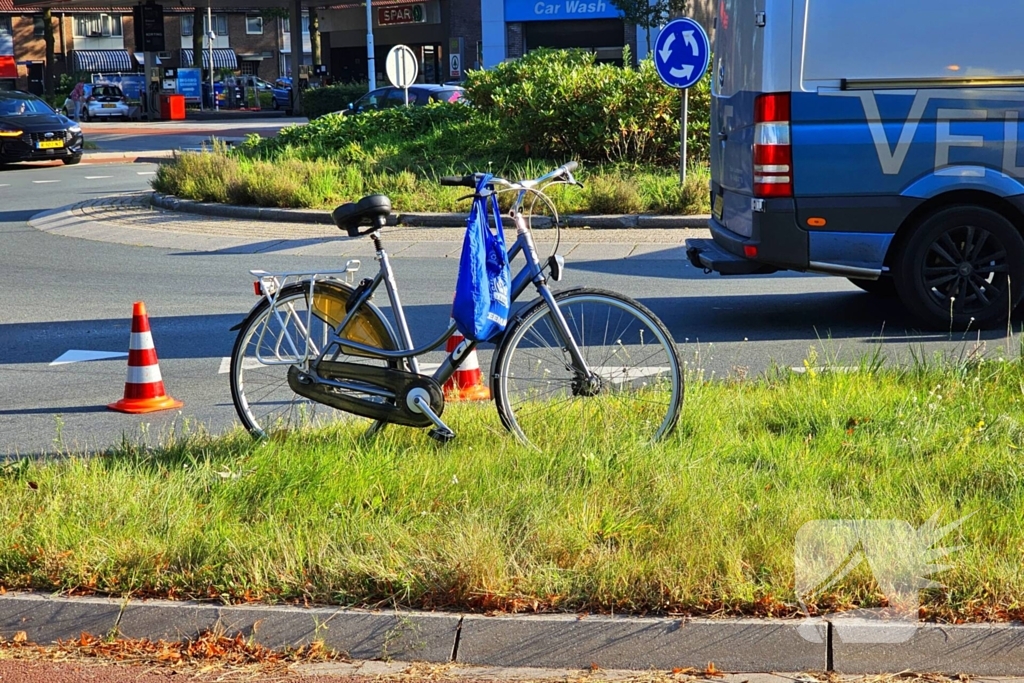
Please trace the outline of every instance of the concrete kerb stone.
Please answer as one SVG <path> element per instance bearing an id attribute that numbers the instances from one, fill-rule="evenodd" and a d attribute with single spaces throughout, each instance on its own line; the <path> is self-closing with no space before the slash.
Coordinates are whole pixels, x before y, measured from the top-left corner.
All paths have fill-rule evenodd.
<path id="1" fill-rule="evenodd" d="M 104 637 L 116 627 L 123 605 L 122 601 L 103 598 L 87 598 L 65 599 L 36 594 L 10 594 L 0 598 L 0 637 L 10 641 L 20 632 L 24 632 L 29 641 L 41 644 L 50 644 L 60 640 L 77 638 L 84 632 Z"/>
<path id="2" fill-rule="evenodd" d="M 883 623 L 860 620 L 851 627 L 851 620 L 832 623 L 833 637 L 833 669 L 844 674 L 873 674 L 903 671 L 931 672 L 954 675 L 963 673 L 979 676 L 1019 676 L 1024 670 L 1024 624 L 973 624 L 961 625 L 917 624 L 912 638 L 902 643 L 866 642 L 843 642 L 844 630 L 848 635 L 848 640 L 867 641 L 885 640 L 887 626 Z"/>
<path id="3" fill-rule="evenodd" d="M 151 196 L 151 205 L 167 210 L 222 217 L 311 224 L 333 224 L 329 212 L 320 210 L 249 207 L 194 201 L 154 192 Z M 626 214 L 622 215 L 568 215 L 560 216 L 562 227 L 578 227 L 596 229 L 633 229 L 640 228 L 663 229 L 702 229 L 707 227 L 708 216 L 659 216 Z M 464 226 L 467 217 L 467 213 L 428 213 L 409 212 L 391 215 L 387 224 L 421 228 L 447 228 Z M 532 221 L 533 228 L 547 229 L 552 227 L 552 218 L 538 215 Z M 506 227 L 515 227 L 510 218 L 504 216 L 503 223 Z"/>
<path id="4" fill-rule="evenodd" d="M 175 150 L 161 150 L 118 152 L 108 152 L 87 150 L 83 154 L 83 162 L 115 161 L 120 160 L 161 159 L 171 158 L 175 155 Z"/>
<path id="5" fill-rule="evenodd" d="M 603 669 L 667 669 L 692 667 L 702 669 L 711 661 L 718 670 L 741 672 L 777 671 L 824 671 L 827 666 L 827 647 L 824 637 L 818 645 L 803 639 L 798 632 L 799 621 L 749 620 L 676 620 L 653 618 L 609 617 L 578 617 L 570 615 L 491 617 L 466 616 L 462 624 L 457 661 L 467 664 L 504 667 L 585 668 L 595 665 Z"/>
<path id="6" fill-rule="evenodd" d="M 637 228 L 646 229 L 706 229 L 709 227 L 710 215 L 677 216 L 657 215 L 639 215 Z"/>
<path id="7" fill-rule="evenodd" d="M 63 598 L 32 594 L 11 594 L 0 597 L 0 636 L 8 640 L 23 631 L 30 642 L 45 644 L 79 637 L 83 632 L 102 637 L 114 632 L 125 638 L 159 640 L 180 640 L 194 637 L 205 631 L 220 632 L 230 637 L 240 634 L 274 650 L 301 646 L 317 640 L 356 659 L 396 659 L 408 661 L 451 662 L 461 616 L 457 614 L 398 612 L 377 612 L 332 608 L 301 608 L 282 606 L 225 606 L 212 604 L 155 600 L 137 601 L 102 598 Z"/>
<path id="8" fill-rule="evenodd" d="M 813 644 L 799 636 L 800 620 L 723 619 L 678 619 L 558 615 L 486 616 L 445 613 L 373 611 L 322 607 L 308 609 L 285 606 L 227 606 L 195 602 L 141 601 L 91 597 L 64 598 L 30 593 L 0 595 L 0 637 L 10 640 L 23 631 L 29 641 L 44 644 L 79 637 L 83 632 L 102 637 L 116 631 L 121 637 L 176 640 L 213 630 L 231 636 L 238 634 L 271 648 L 295 647 L 318 640 L 357 659 L 391 659 L 405 661 L 455 662 L 474 666 L 588 669 L 594 664 L 603 669 L 646 670 L 694 667 L 701 670 L 711 661 L 718 670 L 735 672 L 782 671 L 824 671 L 829 666 L 843 675 L 893 673 L 907 671 L 1011 677 L 1024 671 L 1024 624 L 943 625 L 922 623 L 907 643 L 843 642 L 843 626 L 832 623 L 832 637 Z M 884 624 L 859 626 L 855 640 L 884 640 Z M 879 638 L 871 638 L 871 627 L 880 630 Z"/>
<path id="9" fill-rule="evenodd" d="M 570 214 L 562 217 L 564 226 L 572 227 L 598 229 L 624 229 L 637 228 L 639 224 L 639 217 L 635 215 L 574 215 Z"/>

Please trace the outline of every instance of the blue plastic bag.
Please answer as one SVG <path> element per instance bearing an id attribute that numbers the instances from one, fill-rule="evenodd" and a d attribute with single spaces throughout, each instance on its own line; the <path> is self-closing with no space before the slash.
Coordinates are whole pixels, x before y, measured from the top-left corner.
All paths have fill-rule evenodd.
<path id="1" fill-rule="evenodd" d="M 500 212 L 496 195 L 486 187 L 493 176 L 487 174 L 479 181 L 468 220 L 461 257 L 452 315 L 458 331 L 468 339 L 479 342 L 490 340 L 502 332 L 506 327 L 510 309 L 511 277 Z M 495 232 L 489 226 L 489 207 L 496 225 Z"/>

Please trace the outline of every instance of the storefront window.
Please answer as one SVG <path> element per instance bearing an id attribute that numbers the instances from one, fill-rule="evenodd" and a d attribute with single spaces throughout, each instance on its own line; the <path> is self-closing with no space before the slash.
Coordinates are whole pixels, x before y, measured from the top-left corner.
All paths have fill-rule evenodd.
<path id="1" fill-rule="evenodd" d="M 218 36 L 228 36 L 227 18 L 226 15 L 220 14 L 213 14 L 213 21 L 214 27 Z M 181 16 L 181 32 L 182 36 L 192 36 L 194 27 L 194 16 L 188 14 Z M 203 29 L 204 35 L 208 30 L 208 24 L 205 15 L 203 18 Z"/>
<path id="2" fill-rule="evenodd" d="M 122 24 L 120 15 L 98 14 L 92 14 L 74 15 L 74 37 L 122 37 Z"/>

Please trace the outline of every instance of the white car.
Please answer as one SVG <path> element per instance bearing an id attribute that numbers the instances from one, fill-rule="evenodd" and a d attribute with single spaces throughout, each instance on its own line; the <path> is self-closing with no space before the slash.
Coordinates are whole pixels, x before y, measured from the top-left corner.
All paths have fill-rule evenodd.
<path id="1" fill-rule="evenodd" d="M 105 118 L 118 118 L 122 120 L 128 120 L 130 116 L 130 108 L 122 91 L 118 86 L 102 84 L 88 84 L 84 86 L 86 99 L 81 112 L 81 121 L 87 121 Z M 63 112 L 68 118 L 73 118 L 75 111 L 74 103 L 69 97 L 64 103 Z"/>

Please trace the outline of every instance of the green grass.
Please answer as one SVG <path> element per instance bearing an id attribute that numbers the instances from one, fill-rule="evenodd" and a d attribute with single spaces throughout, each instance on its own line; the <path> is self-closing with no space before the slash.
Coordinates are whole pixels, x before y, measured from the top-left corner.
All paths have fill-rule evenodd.
<path id="1" fill-rule="evenodd" d="M 332 210 L 341 203 L 356 201 L 367 194 L 378 193 L 388 194 L 397 212 L 448 212 L 468 209 L 468 203 L 457 201 L 466 194 L 466 188 L 440 187 L 438 180 L 442 175 L 467 173 L 467 167 L 455 164 L 423 170 L 383 170 L 373 163 L 335 158 L 306 159 L 292 149 L 271 160 L 236 155 L 219 151 L 211 153 L 186 153 L 160 166 L 152 187 L 160 192 L 194 200 L 259 206 Z M 708 193 L 710 174 L 707 165 L 692 166 L 685 185 L 680 185 L 677 172 L 608 165 L 585 169 L 578 174 L 586 188 L 553 188 L 551 195 L 560 213 L 633 214 L 705 214 L 710 211 Z M 500 172 L 506 177 L 516 179 L 535 177 L 555 167 L 554 163 L 522 162 L 506 165 Z"/>
<path id="2" fill-rule="evenodd" d="M 457 202 L 466 193 L 465 188 L 442 188 L 438 183 L 439 177 L 485 171 L 513 180 L 534 178 L 570 160 L 536 158 L 528 147 L 514 145 L 511 132 L 491 118 L 462 105 L 435 105 L 428 107 L 393 109 L 353 116 L 325 116 L 306 125 L 285 127 L 276 138 L 264 139 L 252 135 L 239 149 L 215 148 L 212 154 L 183 154 L 161 165 L 152 185 L 157 191 L 195 200 L 260 206 L 330 209 L 374 192 L 389 194 L 396 211 L 448 212 L 469 206 Z M 586 189 L 555 188 L 552 193 L 560 213 L 615 213 L 700 214 L 709 212 L 709 171 L 706 160 L 695 159 L 685 186 L 680 185 L 676 166 L 667 167 L 606 159 L 584 164 L 579 175 Z"/>
<path id="3" fill-rule="evenodd" d="M 603 439 L 580 444 L 571 425 L 552 425 L 565 432 L 564 447 L 543 453 L 521 447 L 501 430 L 491 404 L 450 406 L 445 415 L 460 436 L 448 447 L 439 447 L 421 431 L 395 427 L 367 442 L 351 426 L 257 443 L 241 433 L 213 439 L 184 429 L 153 448 L 127 442 L 100 457 L 68 457 L 47 462 L 11 461 L 0 467 L 0 587 L 118 594 L 462 609 L 587 610 L 641 613 L 792 614 L 794 537 L 803 524 L 814 519 L 901 519 L 918 526 L 937 512 L 944 523 L 972 515 L 947 543 L 964 546 L 924 599 L 928 616 L 953 619 L 1001 619 L 1021 616 L 1024 484 L 1024 370 L 1018 362 L 973 362 L 918 363 L 910 369 L 864 367 L 855 373 L 772 373 L 755 380 L 704 381 L 691 372 L 680 428 L 667 442 L 653 446 Z M 881 594 L 868 576 L 857 571 L 816 602 L 819 607 L 878 606 Z"/>

